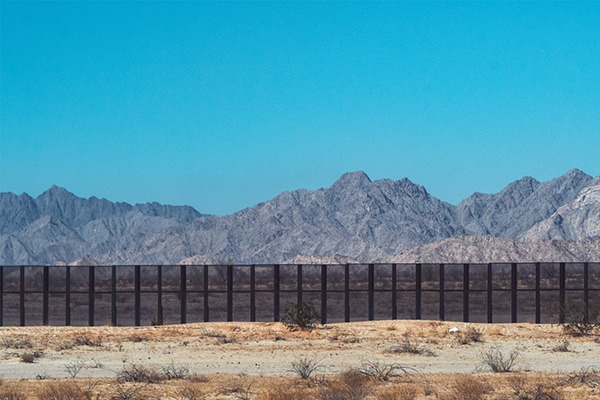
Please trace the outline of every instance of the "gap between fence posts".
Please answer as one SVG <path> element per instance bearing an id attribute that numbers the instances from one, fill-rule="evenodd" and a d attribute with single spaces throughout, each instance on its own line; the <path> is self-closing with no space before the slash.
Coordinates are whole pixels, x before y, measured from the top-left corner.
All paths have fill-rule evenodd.
<path id="1" fill-rule="evenodd" d="M 181 300 L 180 309 L 180 320 L 181 324 L 185 324 L 187 321 L 187 270 L 186 265 L 180 265 L 180 302 Z"/>
<path id="2" fill-rule="evenodd" d="M 273 305 L 274 317 L 274 322 L 280 322 L 280 266 L 276 264 L 273 268 L 274 290 L 274 301 Z"/>
<path id="3" fill-rule="evenodd" d="M 254 264 L 250 268 L 250 314 L 250 318 L 251 322 L 256 322 L 256 268 Z"/>
<path id="4" fill-rule="evenodd" d="M 209 310 L 209 269 L 208 265 L 204 265 L 203 272 L 203 303 L 204 309 L 203 316 L 204 322 L 209 322 L 210 318 L 209 317 L 210 308 Z"/>
<path id="5" fill-rule="evenodd" d="M 303 267 L 300 263 L 297 266 L 297 302 L 298 310 L 301 306 L 303 301 Z"/>
<path id="6" fill-rule="evenodd" d="M 233 265 L 227 265 L 227 321 L 230 322 L 233 320 Z"/>

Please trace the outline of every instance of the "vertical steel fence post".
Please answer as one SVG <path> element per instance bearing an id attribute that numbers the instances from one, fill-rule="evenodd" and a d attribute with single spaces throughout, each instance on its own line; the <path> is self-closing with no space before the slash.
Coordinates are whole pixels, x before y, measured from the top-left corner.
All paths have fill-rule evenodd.
<path id="1" fill-rule="evenodd" d="M 227 265 L 227 321 L 230 322 L 233 320 L 233 265 Z"/>
<path id="2" fill-rule="evenodd" d="M 111 324 L 116 327 L 118 323 L 117 318 L 117 287 L 116 270 L 116 266 L 112 264 L 111 269 Z"/>
<path id="3" fill-rule="evenodd" d="M 344 318 L 345 322 L 350 322 L 350 291 L 349 276 L 350 268 L 349 264 L 345 264 L 344 277 Z"/>
<path id="4" fill-rule="evenodd" d="M 70 327 L 71 323 L 71 266 L 66 266 L 66 277 L 65 300 L 65 325 Z"/>
<path id="5" fill-rule="evenodd" d="M 469 289 L 470 289 L 469 285 L 470 277 L 470 265 L 466 262 L 463 266 L 463 322 L 469 322 L 469 297 L 470 293 Z"/>
<path id="6" fill-rule="evenodd" d="M 88 266 L 88 270 L 89 276 L 88 285 L 89 306 L 88 313 L 88 326 L 94 326 L 95 318 L 95 266 Z"/>
<path id="7" fill-rule="evenodd" d="M 566 276 L 565 263 L 560 263 L 559 266 L 559 323 L 565 323 L 566 289 Z"/>
<path id="8" fill-rule="evenodd" d="M 180 294 L 181 298 L 180 317 L 180 323 L 184 325 L 187 321 L 187 269 L 186 265 L 180 265 Z"/>
<path id="9" fill-rule="evenodd" d="M 445 318 L 445 266 L 443 263 L 439 265 L 439 319 L 444 322 Z"/>
<path id="10" fill-rule="evenodd" d="M 590 320 L 589 319 L 589 264 L 586 262 L 584 265 L 583 287 L 584 307 L 584 316 L 586 321 Z"/>
<path id="11" fill-rule="evenodd" d="M 49 321 L 49 266 L 43 266 L 43 292 L 42 323 L 44 326 L 48 325 Z"/>
<path id="12" fill-rule="evenodd" d="M 163 294 L 162 269 L 162 265 L 159 265 L 157 271 L 157 315 L 158 323 L 162 325 L 164 323 L 163 304 Z"/>
<path id="13" fill-rule="evenodd" d="M 541 269 L 541 265 L 538 261 L 535 265 L 535 323 L 540 325 L 541 321 Z"/>
<path id="14" fill-rule="evenodd" d="M 422 275 L 421 264 L 419 263 L 415 265 L 415 319 L 420 320 L 422 316 L 421 310 L 422 282 Z"/>
<path id="15" fill-rule="evenodd" d="M 276 264 L 273 269 L 274 297 L 273 309 L 274 313 L 273 312 L 274 318 L 274 322 L 279 322 L 280 318 L 280 266 Z"/>
<path id="16" fill-rule="evenodd" d="M 493 290 L 492 292 L 493 287 L 492 283 L 493 271 L 493 264 L 488 262 L 487 269 L 487 277 L 486 275 L 487 281 L 487 323 L 493 323 Z"/>
<path id="17" fill-rule="evenodd" d="M 518 283 L 517 264 L 512 262 L 511 267 L 511 322 L 516 324 L 518 317 L 517 319 L 518 309 L 517 285 Z"/>
<path id="18" fill-rule="evenodd" d="M 0 265 L 0 326 L 4 326 L 3 319 L 3 313 L 4 309 L 3 305 L 4 287 L 4 267 Z"/>
<path id="19" fill-rule="evenodd" d="M 395 264 L 392 264 L 392 300 L 391 298 L 392 304 L 392 320 L 396 320 L 397 318 L 397 264 L 393 263 Z"/>
<path id="20" fill-rule="evenodd" d="M 141 326 L 141 268 L 138 264 L 134 268 L 134 316 L 135 326 Z"/>
<path id="21" fill-rule="evenodd" d="M 25 326 L 25 268 L 24 266 L 20 266 L 20 299 L 19 303 L 20 315 L 20 324 L 21 326 Z"/>
<path id="22" fill-rule="evenodd" d="M 251 268 L 250 273 L 250 316 L 251 322 L 256 322 L 256 267 L 253 263 L 250 268 Z"/>
<path id="23" fill-rule="evenodd" d="M 321 324 L 327 324 L 327 265 L 323 264 L 321 267 Z"/>
<path id="24" fill-rule="evenodd" d="M 368 320 L 374 320 L 374 265 L 369 263 L 368 268 Z"/>
<path id="25" fill-rule="evenodd" d="M 204 311 L 203 316 L 204 318 L 204 322 L 209 322 L 210 318 L 209 311 L 210 313 L 209 302 L 209 266 L 204 264 L 203 273 L 203 303 Z"/>

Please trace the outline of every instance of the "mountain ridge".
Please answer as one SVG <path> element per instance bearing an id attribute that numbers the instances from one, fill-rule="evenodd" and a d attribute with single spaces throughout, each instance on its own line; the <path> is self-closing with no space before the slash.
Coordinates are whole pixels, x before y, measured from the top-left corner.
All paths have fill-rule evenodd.
<path id="1" fill-rule="evenodd" d="M 141 204 L 115 203 L 93 196 L 87 199 L 80 198 L 62 187 L 54 186 L 35 198 L 26 194 L 0 193 L 0 265 L 69 263 L 83 259 L 110 264 L 170 264 L 197 259 L 228 260 L 244 263 L 267 263 L 306 258 L 346 259 L 367 261 L 388 260 L 407 250 L 457 237 L 490 237 L 530 243 L 551 239 L 573 241 L 594 241 L 600 239 L 597 229 L 600 224 L 600 177 L 594 178 L 575 168 L 559 177 L 543 183 L 529 177 L 520 178 L 495 194 L 474 193 L 456 206 L 438 199 L 407 178 L 371 180 L 363 171 L 345 173 L 329 187 L 315 190 L 300 189 L 281 193 L 272 199 L 225 216 L 204 215 L 189 206 L 170 206 L 153 202 Z M 487 241 L 487 246 L 502 246 L 497 242 Z"/>

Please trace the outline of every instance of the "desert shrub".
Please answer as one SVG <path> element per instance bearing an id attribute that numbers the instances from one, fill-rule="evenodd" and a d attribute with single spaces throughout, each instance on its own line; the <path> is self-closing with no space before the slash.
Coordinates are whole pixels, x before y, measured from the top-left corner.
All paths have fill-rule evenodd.
<path id="1" fill-rule="evenodd" d="M 600 371 L 593 366 L 588 366 L 583 368 L 582 368 L 577 372 L 568 375 L 569 382 L 578 383 L 582 383 L 592 387 L 600 386 Z"/>
<path id="2" fill-rule="evenodd" d="M 403 337 L 399 344 L 388 349 L 388 352 L 396 354 L 413 354 L 429 356 L 435 356 L 435 353 L 429 349 L 420 345 L 416 340 L 412 334 L 406 333 Z"/>
<path id="3" fill-rule="evenodd" d="M 183 365 L 177 366 L 172 361 L 169 365 L 161 367 L 162 372 L 165 377 L 169 380 L 176 379 L 186 379 L 189 374 L 189 368 Z"/>
<path id="4" fill-rule="evenodd" d="M 37 398 L 40 400 L 91 400 L 92 398 L 91 394 L 85 391 L 72 381 L 63 381 L 61 382 L 50 382 L 40 387 L 37 394 Z"/>
<path id="5" fill-rule="evenodd" d="M 461 331 L 455 339 L 459 344 L 464 345 L 481 342 L 483 341 L 482 336 L 483 338 L 484 330 L 469 326 L 463 331 Z"/>
<path id="6" fill-rule="evenodd" d="M 482 354 L 482 367 L 488 367 L 494 372 L 510 372 L 514 368 L 521 356 L 521 354 L 516 348 L 505 354 L 498 346 L 494 346 Z"/>
<path id="7" fill-rule="evenodd" d="M 20 357 L 20 361 L 24 363 L 34 363 L 36 359 L 36 357 L 34 353 L 28 352 L 23 352 Z"/>
<path id="8" fill-rule="evenodd" d="M 515 375 L 508 380 L 508 387 L 512 390 L 512 394 L 516 400 L 559 400 L 563 399 L 562 389 L 561 389 L 556 386 L 546 385 L 538 382 L 536 383 L 529 382 L 523 375 Z"/>
<path id="9" fill-rule="evenodd" d="M 377 361 L 370 362 L 363 362 L 363 363 L 359 371 L 366 376 L 367 376 L 379 381 L 389 381 L 391 378 L 400 374 L 407 374 L 413 372 L 417 372 L 414 368 L 406 367 L 396 363 L 388 363 Z"/>
<path id="10" fill-rule="evenodd" d="M 74 379 L 85 366 L 85 362 L 79 359 L 76 360 L 65 365 L 65 369 L 68 374 Z"/>
<path id="11" fill-rule="evenodd" d="M 197 384 L 190 383 L 186 383 L 179 387 L 177 393 L 179 399 L 184 400 L 202 400 L 206 398 L 206 395 L 203 389 Z"/>
<path id="12" fill-rule="evenodd" d="M 311 330 L 315 328 L 321 317 L 319 312 L 315 306 L 310 303 L 305 303 L 303 302 L 299 304 L 293 304 L 286 308 L 280 321 L 287 326 L 291 330 Z"/>
<path id="13" fill-rule="evenodd" d="M 201 374 L 193 373 L 192 374 L 188 374 L 185 378 L 186 381 L 197 383 L 204 383 L 209 382 L 209 378 L 206 376 Z"/>
<path id="14" fill-rule="evenodd" d="M 482 400 L 486 395 L 492 391 L 492 387 L 480 377 L 476 378 L 468 375 L 457 377 L 454 381 L 449 392 L 443 396 L 442 396 L 444 400 Z"/>
<path id="15" fill-rule="evenodd" d="M 134 364 L 129 364 L 131 365 L 125 366 L 118 374 L 116 379 L 120 382 L 130 382 L 153 383 L 159 383 L 165 379 L 165 376 L 158 371 L 153 369 L 138 365 Z"/>
<path id="16" fill-rule="evenodd" d="M 232 386 L 221 388 L 221 393 L 228 396 L 238 399 L 243 400 L 251 400 L 255 393 L 252 389 L 252 383 L 242 384 L 239 383 Z"/>
<path id="17" fill-rule="evenodd" d="M 317 360 L 306 357 L 300 357 L 293 361 L 292 362 L 292 367 L 291 371 L 295 373 L 299 377 L 306 380 L 311 378 L 311 376 L 320 370 L 322 366 L 320 362 Z"/>
<path id="18" fill-rule="evenodd" d="M 113 400 L 144 400 L 148 397 L 141 395 L 141 390 L 138 386 L 126 385 L 118 382 L 112 386 L 112 391 L 110 399 Z"/>
<path id="19" fill-rule="evenodd" d="M 102 338 L 100 337 L 94 338 L 91 336 L 86 334 L 82 334 L 80 335 L 76 335 L 73 339 L 73 343 L 78 346 L 102 347 Z"/>
<path id="20" fill-rule="evenodd" d="M 403 384 L 401 385 L 397 385 L 387 389 L 375 395 L 374 398 L 377 400 L 413 400 L 417 397 L 418 391 L 414 385 L 410 384 Z"/>
<path id="21" fill-rule="evenodd" d="M 320 400 L 366 400 L 372 391 L 372 386 L 369 377 L 356 370 L 350 370 L 338 375 L 334 380 L 330 382 L 318 392 L 317 397 Z"/>
<path id="22" fill-rule="evenodd" d="M 151 326 L 162 326 L 164 323 L 163 319 L 159 317 L 154 317 L 151 321 Z"/>
<path id="23" fill-rule="evenodd" d="M 552 348 L 552 351 L 557 352 L 569 352 L 571 351 L 570 346 L 570 342 L 566 340 L 558 344 Z"/>
<path id="24" fill-rule="evenodd" d="M 587 336 L 599 330 L 600 330 L 600 314 L 597 308 L 587 306 L 583 303 L 581 304 L 571 304 L 564 306 L 562 310 L 564 315 L 564 322 L 562 325 L 563 331 L 567 334 L 574 336 Z"/>

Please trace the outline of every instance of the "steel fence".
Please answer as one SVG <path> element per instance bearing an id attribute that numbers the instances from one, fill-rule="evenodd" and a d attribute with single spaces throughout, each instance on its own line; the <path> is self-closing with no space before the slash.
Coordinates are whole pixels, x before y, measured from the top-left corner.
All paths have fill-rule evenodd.
<path id="1" fill-rule="evenodd" d="M 233 265 L 42 266 L 0 266 L 0 326 L 21 325 L 140 325 L 219 321 L 278 321 L 289 306 L 302 303 L 310 303 L 320 310 L 322 323 L 384 319 L 431 319 L 473 322 L 523 322 L 548 323 L 565 322 L 565 311 L 571 306 L 589 308 L 600 305 L 600 263 L 492 263 L 488 264 L 315 264 Z"/>

